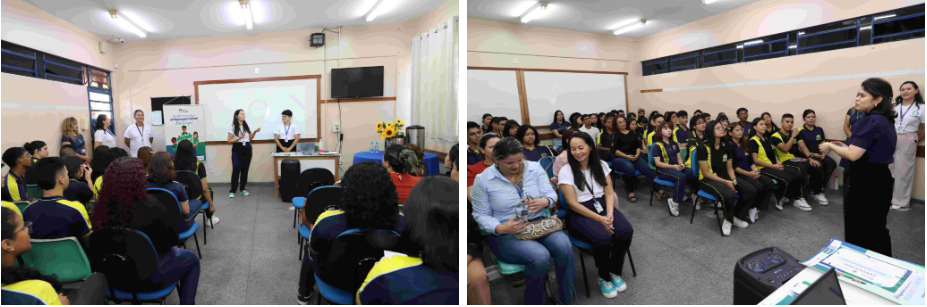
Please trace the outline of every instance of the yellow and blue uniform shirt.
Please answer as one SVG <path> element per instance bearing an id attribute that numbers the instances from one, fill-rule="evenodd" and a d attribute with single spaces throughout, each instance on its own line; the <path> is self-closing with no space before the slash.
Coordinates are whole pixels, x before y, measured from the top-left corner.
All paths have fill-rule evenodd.
<path id="1" fill-rule="evenodd" d="M 80 238 L 89 233 L 92 228 L 89 216 L 84 205 L 77 201 L 71 201 L 67 200 L 62 196 L 53 196 L 49 197 L 43 197 L 26 208 L 23 212 L 23 219 L 33 222 L 31 238 L 36 239 L 52 239 L 68 237 L 73 237 Z"/>
<path id="2" fill-rule="evenodd" d="M 52 286 L 48 282 L 41 280 L 25 280 L 14 283 L 2 285 L 2 305 L 61 305 L 58 294 Z"/>
<path id="3" fill-rule="evenodd" d="M 795 158 L 798 151 L 797 138 L 793 141 L 792 146 L 789 151 L 783 151 L 779 149 L 778 145 L 782 144 L 787 141 L 791 138 L 791 134 L 786 134 L 779 131 L 773 133 L 771 138 L 769 139 L 774 148 L 777 156 L 780 161 L 787 161 Z"/>
<path id="4" fill-rule="evenodd" d="M 337 236 L 346 231 L 356 227 L 348 226 L 347 216 L 343 210 L 328 210 L 319 215 L 310 231 L 309 242 L 310 246 L 329 246 Z M 400 231 L 404 226 L 404 216 L 400 213 L 398 217 L 395 231 Z M 318 266 L 318 255 L 315 253 L 311 252 L 308 256 L 313 263 Z M 312 248 L 310 251 L 314 251 Z"/>
<path id="5" fill-rule="evenodd" d="M 0 201 L 0 204 L 2 204 L 2 207 L 5 207 L 11 210 L 21 217 L 22 215 L 22 213 L 18 207 L 14 203 L 6 201 Z"/>
<path id="6" fill-rule="evenodd" d="M 814 125 L 812 129 L 808 129 L 805 125 L 802 125 L 796 138 L 798 142 L 803 142 L 807 148 L 811 153 L 820 153 L 819 145 L 826 139 L 823 129 L 820 127 Z M 799 149 L 799 156 L 805 157 L 805 156 Z"/>
<path id="7" fill-rule="evenodd" d="M 102 187 L 103 177 L 102 175 L 101 175 L 94 180 L 94 187 L 93 191 L 94 195 L 94 198 L 97 199 L 99 198 L 99 192 Z"/>
<path id="8" fill-rule="evenodd" d="M 484 158 L 483 154 L 478 150 L 474 150 L 467 146 L 467 165 L 471 165 L 477 163 L 482 162 Z"/>
<path id="9" fill-rule="evenodd" d="M 20 201 L 27 201 L 28 199 L 26 185 L 24 178 L 18 176 L 10 171 L 3 179 L 2 190 L 0 193 L 0 199 L 11 202 Z"/>
<path id="10" fill-rule="evenodd" d="M 356 294 L 356 303 L 368 305 L 404 304 L 449 305 L 459 305 L 459 272 L 440 271 L 424 264 L 421 258 L 397 254 L 381 258 L 372 268 Z M 435 295 L 424 295 L 430 293 Z"/>
<path id="11" fill-rule="evenodd" d="M 753 136 L 749 141 L 748 145 L 749 153 L 757 153 L 757 159 L 765 162 L 769 164 L 777 164 L 778 160 L 777 156 L 770 153 L 773 151 L 771 144 L 768 139 L 762 140 L 757 136 Z M 757 164 L 756 164 L 758 170 L 765 167 Z"/>

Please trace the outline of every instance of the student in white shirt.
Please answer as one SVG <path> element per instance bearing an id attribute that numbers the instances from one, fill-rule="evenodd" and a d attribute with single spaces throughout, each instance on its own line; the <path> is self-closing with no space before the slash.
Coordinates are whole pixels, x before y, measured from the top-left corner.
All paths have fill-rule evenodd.
<path id="1" fill-rule="evenodd" d="M 598 136 L 599 132 L 600 132 L 598 128 L 593 125 L 593 119 L 596 115 L 592 114 L 582 115 L 581 119 L 583 126 L 578 129 L 579 131 L 584 132 L 592 136 Z M 563 144 L 565 148 L 568 144 Z M 595 142 L 595 139 L 592 141 Z"/>
<path id="2" fill-rule="evenodd" d="M 252 150 L 251 141 L 256 133 L 260 131 L 260 127 L 252 132 L 245 119 L 245 113 L 241 108 L 234 112 L 233 125 L 229 127 L 228 136 L 228 143 L 233 144 L 232 151 L 232 157 L 233 169 L 231 181 L 231 188 L 229 197 L 234 198 L 236 192 L 239 188 L 239 182 L 241 194 L 247 196 L 249 193 L 246 188 L 248 174 L 252 157 Z"/>
<path id="3" fill-rule="evenodd" d="M 95 123 L 94 142 L 93 148 L 103 145 L 110 147 L 117 147 L 115 135 L 110 131 L 108 129 L 112 120 L 104 114 L 100 114 L 97 118 Z"/>
<path id="4" fill-rule="evenodd" d="M 124 134 L 124 141 L 127 146 L 129 146 L 129 152 L 132 157 L 137 157 L 138 148 L 139 149 L 146 146 L 150 147 L 153 141 L 153 138 L 151 134 L 151 127 L 145 124 L 144 123 L 145 116 L 142 110 L 139 109 L 134 111 L 134 116 L 136 123 L 127 127 L 127 128 Z"/>
<path id="5" fill-rule="evenodd" d="M 897 136 L 896 148 L 894 154 L 894 164 L 890 166 L 894 179 L 894 190 L 891 209 L 905 211 L 910 208 L 910 201 L 915 172 L 915 164 L 917 143 L 924 139 L 925 131 L 925 108 L 924 100 L 917 84 L 912 81 L 905 81 L 900 88 L 900 96 L 896 97 L 894 105 L 895 119 L 894 123 Z"/>
<path id="6" fill-rule="evenodd" d="M 299 126 L 292 123 L 292 111 L 288 109 L 282 112 L 282 124 L 278 125 L 274 137 L 276 145 L 276 152 L 291 152 L 296 148 L 300 135 Z"/>

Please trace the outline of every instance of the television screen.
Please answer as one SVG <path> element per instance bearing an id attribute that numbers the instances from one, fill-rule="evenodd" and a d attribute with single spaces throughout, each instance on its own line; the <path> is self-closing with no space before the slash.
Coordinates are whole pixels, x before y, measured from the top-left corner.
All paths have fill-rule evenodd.
<path id="1" fill-rule="evenodd" d="M 384 66 L 376 66 L 374 67 L 360 67 L 350 68 L 332 69 L 331 76 L 331 98 L 350 98 L 383 96 L 384 80 Z"/>

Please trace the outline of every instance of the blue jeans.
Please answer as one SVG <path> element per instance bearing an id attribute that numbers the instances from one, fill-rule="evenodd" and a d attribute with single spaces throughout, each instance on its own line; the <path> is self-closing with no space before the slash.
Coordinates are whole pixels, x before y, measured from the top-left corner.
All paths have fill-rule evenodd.
<path id="1" fill-rule="evenodd" d="M 622 157 L 615 157 L 612 161 L 612 168 L 626 174 L 623 178 L 627 191 L 629 194 L 634 191 L 638 181 L 637 176 L 634 176 L 636 170 L 645 176 L 649 182 L 653 182 L 655 175 L 653 171 L 647 166 L 646 157 L 642 155 L 634 162 Z"/>
<path id="2" fill-rule="evenodd" d="M 159 256 L 157 269 L 150 279 L 151 283 L 161 288 L 175 281 L 179 281 L 178 290 L 181 305 L 195 305 L 195 300 L 200 273 L 200 262 L 196 255 L 191 251 L 173 246 L 171 250 L 164 254 Z"/>
<path id="3" fill-rule="evenodd" d="M 539 239 L 533 240 L 520 240 L 513 234 L 490 236 L 489 240 L 491 249 L 498 259 L 508 263 L 525 265 L 525 274 L 526 284 L 524 305 L 541 305 L 545 303 L 544 286 L 549 268 L 549 263 L 552 258 L 555 264 L 557 279 L 559 286 L 559 300 L 565 304 L 569 304 L 573 302 L 574 260 L 574 256 L 571 243 L 565 233 L 559 231 Z"/>

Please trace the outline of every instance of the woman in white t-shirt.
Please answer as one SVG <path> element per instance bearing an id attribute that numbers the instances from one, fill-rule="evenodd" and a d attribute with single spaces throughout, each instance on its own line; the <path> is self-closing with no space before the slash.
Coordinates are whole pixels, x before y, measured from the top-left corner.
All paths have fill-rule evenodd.
<path id="1" fill-rule="evenodd" d="M 252 157 L 252 150 L 251 141 L 255 135 L 261 128 L 251 131 L 245 119 L 245 112 L 241 109 L 237 109 L 234 114 L 232 127 L 231 125 L 228 132 L 228 143 L 233 144 L 232 151 L 232 157 L 233 169 L 231 181 L 231 187 L 229 197 L 234 198 L 235 192 L 239 190 L 239 182 L 241 194 L 247 196 L 249 193 L 246 188 L 248 174 Z"/>
<path id="2" fill-rule="evenodd" d="M 916 152 L 917 144 L 924 139 L 925 127 L 925 107 L 924 100 L 917 84 L 912 81 L 905 81 L 900 88 L 900 95 L 896 97 L 894 105 L 895 117 L 895 125 L 897 136 L 896 149 L 894 153 L 894 164 L 890 166 L 894 179 L 894 190 L 891 209 L 905 211 L 910 208 L 912 185 L 914 181 Z"/>
<path id="3" fill-rule="evenodd" d="M 114 133 L 108 130 L 111 122 L 111 119 L 104 114 L 100 114 L 97 118 L 95 123 L 94 142 L 93 149 L 97 148 L 98 146 L 103 145 L 110 147 L 116 147 L 116 139 Z"/>
<path id="4" fill-rule="evenodd" d="M 572 236 L 593 244 L 593 255 L 599 276 L 598 283 L 605 298 L 615 298 L 618 292 L 623 292 L 628 287 L 621 277 L 625 257 L 633 236 L 633 230 L 629 222 L 617 209 L 617 199 L 610 179 L 608 175 L 611 171 L 607 164 L 599 159 L 592 136 L 584 132 L 576 132 L 564 145 L 568 152 L 568 164 L 561 169 L 558 176 L 560 189 L 564 198 L 560 202 L 567 204 L 568 212 L 566 219 L 566 227 Z"/>
<path id="5" fill-rule="evenodd" d="M 151 127 L 144 124 L 145 115 L 143 111 L 139 109 L 134 111 L 134 117 L 136 121 L 134 124 L 129 126 L 124 133 L 124 142 L 129 148 L 129 154 L 133 157 L 137 157 L 137 153 L 139 149 L 146 146 L 150 147 L 153 140 L 151 133 Z"/>
<path id="6" fill-rule="evenodd" d="M 293 114 L 291 110 L 287 109 L 282 112 L 282 124 L 278 125 L 274 135 L 276 146 L 276 152 L 291 152 L 296 148 L 300 135 L 299 127 L 291 122 Z"/>

